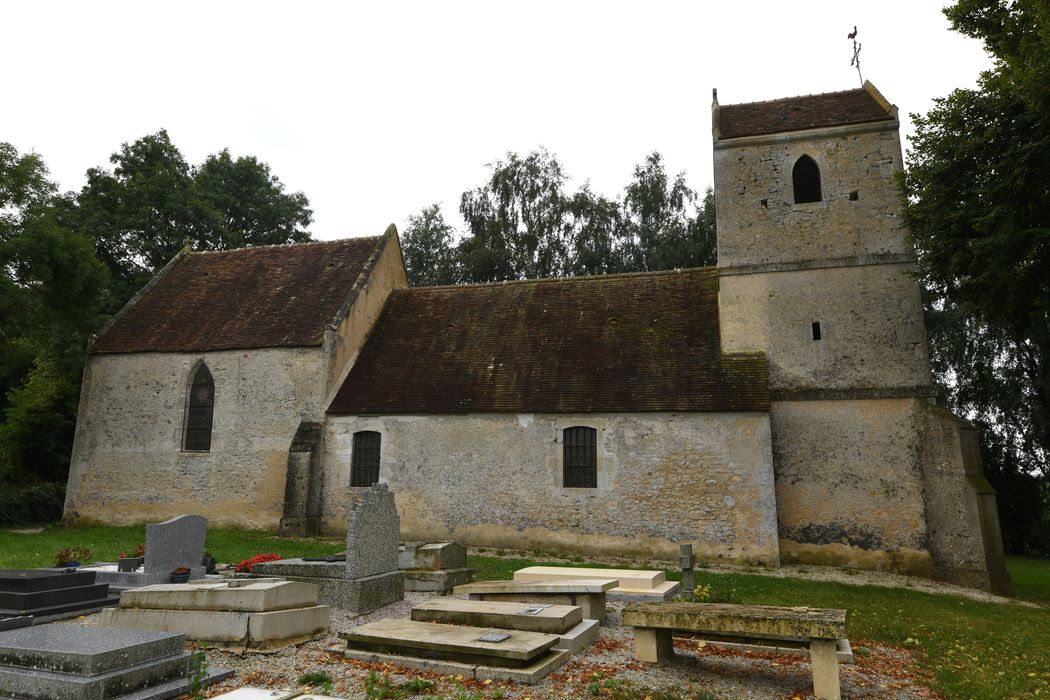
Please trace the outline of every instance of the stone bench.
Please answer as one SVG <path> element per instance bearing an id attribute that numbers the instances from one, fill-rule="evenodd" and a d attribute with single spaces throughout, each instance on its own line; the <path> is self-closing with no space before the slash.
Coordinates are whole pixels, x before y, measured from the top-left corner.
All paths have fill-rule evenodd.
<path id="1" fill-rule="evenodd" d="M 526 603 L 542 603 L 579 606 L 583 609 L 583 619 L 604 620 L 607 592 L 617 586 L 617 580 L 609 578 L 596 579 L 519 581 L 486 581 L 457 586 L 454 590 L 455 594 L 466 595 L 472 600 L 512 601 Z"/>
<path id="2" fill-rule="evenodd" d="M 622 618 L 623 625 L 634 627 L 635 657 L 640 661 L 652 663 L 666 663 L 674 656 L 672 632 L 687 632 L 702 638 L 721 640 L 770 640 L 805 643 L 809 645 L 815 697 L 821 700 L 841 700 L 836 642 L 846 634 L 846 610 L 700 603 L 643 603 L 627 605 Z"/>

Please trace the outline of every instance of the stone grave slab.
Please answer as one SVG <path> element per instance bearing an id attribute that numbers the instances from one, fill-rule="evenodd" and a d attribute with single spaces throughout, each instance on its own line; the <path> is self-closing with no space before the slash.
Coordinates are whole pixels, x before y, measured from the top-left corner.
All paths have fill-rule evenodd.
<path id="1" fill-rule="evenodd" d="M 664 572 L 653 570 L 643 571 L 639 570 L 541 566 L 525 567 L 513 573 L 514 581 L 569 580 L 599 578 L 615 578 L 618 584 L 608 592 L 608 599 L 630 602 L 652 602 L 669 600 L 680 592 L 681 586 L 678 582 L 668 581 Z"/>
<path id="2" fill-rule="evenodd" d="M 190 570 L 190 581 L 205 578 L 205 568 L 202 564 L 207 530 L 207 519 L 198 515 L 181 515 L 160 523 L 148 524 L 146 528 L 145 557 L 141 570 L 131 571 L 119 571 L 116 563 L 99 562 L 83 568 L 97 572 L 97 580 L 121 589 L 166 583 L 170 581 L 171 573 L 176 568 L 185 567 Z"/>
<path id="3" fill-rule="evenodd" d="M 185 650 L 183 635 L 58 624 L 44 624 L 0 633 L 0 697 L 14 697 L 33 700 L 144 700 L 176 697 L 186 691 L 190 656 Z M 231 672 L 218 669 L 210 669 L 205 683 L 212 683 L 228 676 Z"/>
<path id="4" fill-rule="evenodd" d="M 507 639 L 499 642 L 480 641 L 480 637 L 492 631 L 487 628 L 390 619 L 384 619 L 353 628 L 347 632 L 340 633 L 340 637 L 346 640 L 349 648 L 388 653 L 514 668 L 527 666 L 550 651 L 557 642 L 557 636 L 533 632 L 509 631 Z"/>
<path id="5" fill-rule="evenodd" d="M 450 592 L 455 586 L 473 582 L 475 571 L 467 566 L 466 548 L 462 544 L 455 542 L 411 542 L 401 545 L 399 555 L 399 566 L 405 573 L 405 586 L 408 591 Z"/>
<path id="6" fill-rule="evenodd" d="M 511 681 L 523 684 L 533 684 L 539 682 L 550 673 L 566 663 L 571 657 L 570 652 L 563 650 L 553 650 L 530 664 L 520 668 L 513 668 L 483 665 L 477 665 L 453 661 L 376 652 L 354 649 L 345 649 L 331 648 L 330 652 L 349 658 L 370 663 L 375 663 L 468 678 Z"/>
<path id="7" fill-rule="evenodd" d="M 38 623 L 56 620 L 96 611 L 117 602 L 117 597 L 110 596 L 108 585 L 95 582 L 95 573 L 77 570 L 46 569 L 0 569 L 0 618 L 30 616 Z"/>
<path id="8" fill-rule="evenodd" d="M 617 579 L 574 579 L 558 581 L 486 581 L 457 586 L 453 591 L 458 595 L 466 595 L 472 600 L 511 601 L 526 603 L 543 603 L 579 606 L 583 609 L 583 617 L 600 621 L 604 619 L 606 603 L 606 595 L 617 583 Z"/>
<path id="9" fill-rule="evenodd" d="M 327 633 L 331 608 L 317 604 L 318 590 L 313 584 L 285 581 L 255 581 L 251 578 L 213 583 L 164 584 L 125 591 L 121 594 L 120 607 L 107 609 L 101 613 L 100 624 L 125 629 L 144 629 L 181 633 L 188 639 L 247 649 L 269 649 L 309 640 Z"/>
<path id="10" fill-rule="evenodd" d="M 466 625 L 478 627 L 521 630 L 558 635 L 567 632 L 583 620 L 582 608 L 578 606 L 532 604 L 513 602 L 468 600 L 447 598 L 441 598 L 417 604 L 411 611 L 411 620 Z"/>
<path id="11" fill-rule="evenodd" d="M 213 700 L 289 700 L 302 698 L 302 694 L 298 691 L 288 690 L 278 690 L 250 687 L 243 687 L 214 697 Z"/>

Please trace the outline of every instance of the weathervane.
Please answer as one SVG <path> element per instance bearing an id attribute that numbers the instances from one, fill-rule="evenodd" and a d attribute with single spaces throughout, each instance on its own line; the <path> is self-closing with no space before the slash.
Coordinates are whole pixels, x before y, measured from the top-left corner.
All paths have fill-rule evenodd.
<path id="1" fill-rule="evenodd" d="M 853 31 L 849 33 L 847 38 L 853 40 L 853 57 L 850 66 L 856 66 L 862 87 L 864 84 L 860 66 L 860 54 L 862 46 L 857 42 L 856 38 L 858 33 L 856 24 Z"/>

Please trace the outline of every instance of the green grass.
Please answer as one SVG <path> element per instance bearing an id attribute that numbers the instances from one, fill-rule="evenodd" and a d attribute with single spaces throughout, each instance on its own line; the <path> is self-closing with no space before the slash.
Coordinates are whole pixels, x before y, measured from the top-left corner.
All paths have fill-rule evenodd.
<path id="1" fill-rule="evenodd" d="M 50 526 L 40 533 L 27 534 L 15 533 L 8 530 L 0 531 L 0 568 L 27 568 L 53 566 L 53 554 L 62 547 L 85 546 L 93 552 L 92 561 L 115 561 L 121 552 L 132 553 L 137 544 L 145 542 L 145 526 L 111 527 L 85 527 L 65 528 L 58 526 Z M 206 550 L 220 562 L 237 562 L 259 553 L 276 553 L 285 558 L 301 556 L 317 556 L 335 553 L 345 548 L 343 540 L 308 539 L 304 540 L 278 538 L 269 533 L 216 528 L 209 528 L 206 543 Z"/>
<path id="2" fill-rule="evenodd" d="M 842 608 L 849 610 L 849 634 L 852 641 L 875 640 L 916 650 L 921 663 L 933 674 L 935 688 L 950 698 L 1022 698 L 1050 696 L 1050 607 L 1032 608 L 1018 605 L 983 603 L 961 597 L 874 586 L 860 586 L 749 574 L 718 573 L 697 569 L 697 583 L 711 586 L 717 598 L 739 603 Z M 1018 599 L 1050 605 L 1050 560 L 1013 558 L 1007 560 Z M 529 559 L 499 559 L 471 556 L 468 564 L 477 569 L 479 579 L 509 579 L 515 569 L 544 563 Z M 677 571 L 668 571 L 669 578 L 680 579 Z"/>
<path id="3" fill-rule="evenodd" d="M 873 640 L 914 649 L 934 679 L 934 687 L 949 698 L 1009 698 L 1050 697 L 1050 560 L 1012 558 L 1007 561 L 1018 598 L 1037 603 L 1044 607 L 983 603 L 956 596 L 923 593 L 910 590 L 780 578 L 751 573 L 718 573 L 697 569 L 697 582 L 711 587 L 718 598 L 742 603 L 847 608 L 851 641 Z M 92 549 L 97 560 L 113 560 L 122 551 L 129 551 L 144 540 L 144 527 L 50 527 L 39 533 L 21 534 L 0 530 L 0 568 L 49 567 L 54 552 L 61 547 L 86 546 Z M 342 540 L 308 539 L 282 539 L 260 532 L 210 528 L 206 547 L 221 562 L 236 562 L 258 553 L 275 552 L 285 557 L 331 554 L 344 548 Z M 468 558 L 479 580 L 510 578 L 515 569 L 544 563 L 542 559 L 472 556 Z M 670 571 L 669 578 L 678 578 L 677 572 Z"/>

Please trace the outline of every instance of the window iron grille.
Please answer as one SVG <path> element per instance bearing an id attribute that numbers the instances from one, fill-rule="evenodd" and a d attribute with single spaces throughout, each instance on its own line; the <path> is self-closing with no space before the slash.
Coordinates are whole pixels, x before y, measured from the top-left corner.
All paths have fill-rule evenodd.
<path id="1" fill-rule="evenodd" d="M 597 451 L 596 436 L 597 432 L 594 428 L 579 426 L 567 428 L 563 431 L 563 486 L 573 488 L 597 488 Z"/>
<path id="2" fill-rule="evenodd" d="M 354 434 L 351 467 L 351 487 L 368 487 L 378 482 L 380 461 L 381 433 L 373 431 L 359 431 Z"/>

